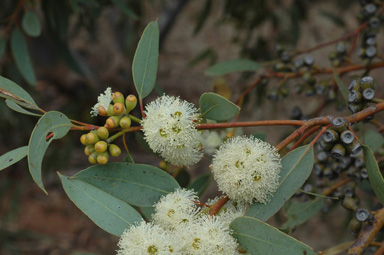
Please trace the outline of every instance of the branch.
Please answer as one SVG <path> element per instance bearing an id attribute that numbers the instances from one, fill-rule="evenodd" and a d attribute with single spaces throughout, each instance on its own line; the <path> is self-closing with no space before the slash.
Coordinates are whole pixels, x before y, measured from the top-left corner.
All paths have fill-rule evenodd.
<path id="1" fill-rule="evenodd" d="M 374 215 L 374 219 L 372 224 L 367 224 L 361 231 L 357 239 L 348 251 L 347 255 L 361 255 L 370 244 L 374 238 L 383 226 L 384 224 L 384 208 L 381 208 L 381 209 L 375 212 Z"/>

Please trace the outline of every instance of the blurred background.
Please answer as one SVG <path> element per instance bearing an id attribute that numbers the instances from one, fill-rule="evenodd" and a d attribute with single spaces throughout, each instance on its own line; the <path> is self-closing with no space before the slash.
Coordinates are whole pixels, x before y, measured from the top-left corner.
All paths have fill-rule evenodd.
<path id="1" fill-rule="evenodd" d="M 138 41 L 143 30 L 150 21 L 158 20 L 160 29 L 160 53 L 156 89 L 144 100 L 144 105 L 163 93 L 178 96 L 198 105 L 200 95 L 205 92 L 214 91 L 234 101 L 259 75 L 252 72 L 215 77 L 205 76 L 204 71 L 213 64 L 227 60 L 243 58 L 263 62 L 278 58 L 275 49 L 277 44 L 293 50 L 303 50 L 340 37 L 353 30 L 359 25 L 356 15 L 360 9 L 359 1 L 341 0 L 310 1 L 300 0 L 221 0 L 140 0 L 64 0 L 60 1 L 42 0 L 1 0 L 0 7 L 0 74 L 20 85 L 31 94 L 39 106 L 46 111 L 55 110 L 65 113 L 69 118 L 97 125 L 104 125 L 105 118 L 89 116 L 90 109 L 97 101 L 97 96 L 109 87 L 126 95 L 136 92 L 132 81 L 131 65 Z M 51 143 L 43 162 L 43 172 L 44 182 L 49 195 L 45 195 L 33 182 L 29 175 L 26 159 L 0 172 L 0 254 L 72 254 L 76 252 L 90 252 L 98 254 L 114 254 L 119 239 L 101 230 L 68 199 L 55 172 L 71 175 L 90 166 L 79 139 L 83 132 L 73 130 L 65 138 Z M 246 97 L 239 120 L 289 119 L 297 105 L 306 105 L 301 110 L 303 115 L 311 113 L 321 104 L 319 95 L 309 97 L 293 94 L 280 102 L 265 100 L 268 91 L 276 85 L 278 81 L 272 81 L 268 86 L 261 86 Z M 328 247 L 354 238 L 346 229 L 350 215 L 344 210 L 334 209 L 325 216 L 319 215 L 298 228 L 293 235 L 318 250 L 322 250 Z M 11 111 L 0 99 L 0 155 L 19 147 L 27 145 L 37 119 Z M 129 149 L 136 162 L 159 166 L 160 159 L 146 151 L 138 134 L 128 134 L 127 139 Z M 262 133 L 267 141 L 275 145 L 287 134 L 293 130 L 288 127 L 259 127 L 242 129 L 237 132 L 248 134 Z M 335 49 L 335 44 L 312 53 L 317 66 L 330 67 L 328 52 Z M 210 159 L 208 155 L 203 161 L 187 170 L 191 179 L 209 171 Z M 32 70 L 26 71 L 17 64 L 21 54 L 16 45 L 26 45 Z M 27 13 L 37 18 L 40 29 L 37 34 L 27 32 L 23 19 Z M 219 194 L 212 182 L 203 196 L 203 200 Z M 22 31 L 23 38 L 16 42 L 12 35 L 17 28 Z M 326 106 L 321 115 L 333 113 L 335 106 Z M 373 71 L 371 76 L 380 77 L 378 71 Z M 135 110 L 133 115 L 140 116 L 139 111 Z M 278 216 L 270 223 L 279 222 Z"/>

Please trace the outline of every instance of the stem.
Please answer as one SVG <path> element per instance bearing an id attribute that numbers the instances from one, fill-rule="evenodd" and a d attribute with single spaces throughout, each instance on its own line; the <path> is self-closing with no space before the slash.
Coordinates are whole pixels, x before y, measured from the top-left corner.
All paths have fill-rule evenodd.
<path id="1" fill-rule="evenodd" d="M 340 187 L 343 186 L 348 183 L 354 180 L 352 179 L 354 178 L 350 177 L 348 178 L 342 179 L 338 182 L 334 184 L 333 185 L 322 192 L 322 195 L 328 196 L 330 194 L 335 190 Z"/>
<path id="2" fill-rule="evenodd" d="M 212 206 L 210 211 L 209 214 L 210 215 L 216 215 L 225 204 L 229 201 L 229 197 L 227 196 L 225 196 L 221 198 L 217 203 Z"/>
<path id="3" fill-rule="evenodd" d="M 141 126 L 137 126 L 135 127 L 131 127 L 124 129 L 117 133 L 107 139 L 107 143 L 111 143 L 112 142 L 119 137 L 124 134 L 128 132 L 132 132 L 141 130 Z"/>
<path id="4" fill-rule="evenodd" d="M 261 126 L 281 125 L 300 126 L 304 125 L 307 121 L 295 120 L 267 120 L 263 121 L 258 121 L 242 122 L 222 123 L 197 124 L 196 128 L 199 129 L 214 129 L 223 128 L 240 127 Z"/>
<path id="5" fill-rule="evenodd" d="M 291 151 L 295 149 L 307 138 L 315 132 L 321 128 L 321 126 L 316 126 L 312 128 L 305 133 L 304 134 L 292 147 L 290 150 Z"/>
<path id="6" fill-rule="evenodd" d="M 137 123 L 140 123 L 141 121 L 142 120 L 134 116 L 129 114 L 130 115 L 128 115 L 131 120 Z"/>
<path id="7" fill-rule="evenodd" d="M 146 117 L 143 106 L 142 98 L 140 97 L 139 96 L 139 100 L 140 110 L 143 118 L 145 118 Z"/>

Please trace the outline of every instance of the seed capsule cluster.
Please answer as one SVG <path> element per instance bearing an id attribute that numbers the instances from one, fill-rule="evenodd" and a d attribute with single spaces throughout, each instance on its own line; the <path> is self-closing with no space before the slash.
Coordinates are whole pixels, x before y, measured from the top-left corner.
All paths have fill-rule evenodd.
<path id="1" fill-rule="evenodd" d="M 375 93 L 376 83 L 372 77 L 368 76 L 367 76 L 360 79 L 356 79 L 352 81 L 349 87 L 348 103 L 348 107 L 351 112 L 354 113 L 358 112 L 365 108 L 366 108 L 367 104 L 371 102 L 375 95 Z M 371 119 L 374 116 L 370 116 Z"/>
<path id="2" fill-rule="evenodd" d="M 88 161 L 92 164 L 106 164 L 109 160 L 109 156 L 118 157 L 121 153 L 121 149 L 115 144 L 111 144 L 109 130 L 120 127 L 124 129 L 131 127 L 131 119 L 129 116 L 129 112 L 135 108 L 137 104 L 137 99 L 135 95 L 130 95 L 125 98 L 121 92 L 114 92 L 112 95 L 112 100 L 113 104 L 109 104 L 109 106 L 105 108 L 102 104 L 98 104 L 97 111 L 100 116 L 106 116 L 110 117 L 106 121 L 104 127 L 100 127 L 96 130 L 93 130 L 86 134 L 83 134 L 80 138 L 81 143 L 85 146 L 84 152 L 88 157 Z"/>
<path id="3" fill-rule="evenodd" d="M 378 34 L 381 21 L 378 16 L 378 11 L 381 5 L 382 5 L 382 1 L 376 0 L 360 0 L 361 9 L 359 13 L 358 13 L 357 17 L 361 23 L 368 22 L 368 26 L 364 29 L 362 39 L 361 46 L 358 52 L 358 54 L 363 61 L 363 65 L 368 65 L 377 55 L 377 44 L 376 35 Z"/>
<path id="4" fill-rule="evenodd" d="M 347 50 L 345 42 L 339 42 L 336 46 L 336 50 L 329 53 L 329 59 L 334 67 L 338 67 L 342 66 L 345 60 L 345 58 L 347 54 Z"/>
<path id="5" fill-rule="evenodd" d="M 362 148 L 361 144 L 356 140 L 352 132 L 347 129 L 348 124 L 344 118 L 338 117 L 333 119 L 332 125 L 323 135 L 320 141 L 320 145 L 323 151 L 330 153 L 333 158 L 340 159 L 345 156 L 352 155 L 356 155 Z"/>

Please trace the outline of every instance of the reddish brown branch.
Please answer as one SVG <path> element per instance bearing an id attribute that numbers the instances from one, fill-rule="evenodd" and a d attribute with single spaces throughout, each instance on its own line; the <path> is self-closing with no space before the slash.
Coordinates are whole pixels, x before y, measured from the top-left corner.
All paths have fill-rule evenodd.
<path id="1" fill-rule="evenodd" d="M 347 254 L 350 255 L 361 255 L 370 244 L 374 238 L 383 226 L 384 224 L 384 208 L 380 209 L 374 213 L 374 219 L 372 224 L 368 224 L 364 226 L 356 240 L 353 245 L 349 249 Z"/>
<path id="2" fill-rule="evenodd" d="M 241 122 L 219 123 L 215 123 L 199 124 L 195 127 L 198 129 L 211 129 L 224 128 L 241 127 L 262 126 L 282 125 L 295 126 L 300 126 L 304 125 L 306 121 L 296 120 L 267 120 L 263 121 L 259 121 Z"/>
<path id="3" fill-rule="evenodd" d="M 321 126 L 314 126 L 316 127 L 312 127 L 311 129 L 304 133 L 304 135 L 294 144 L 290 150 L 291 151 L 295 149 L 307 138 L 315 132 L 321 128 Z"/>
<path id="4" fill-rule="evenodd" d="M 340 180 L 334 184 L 333 185 L 322 192 L 322 195 L 327 196 L 329 195 L 338 188 L 345 185 L 346 184 L 354 180 L 353 179 L 352 177 L 348 177 L 350 178 L 345 178 Z"/>
<path id="5" fill-rule="evenodd" d="M 210 211 L 209 214 L 210 215 L 216 215 L 225 204 L 229 201 L 229 197 L 227 196 L 225 196 L 221 198 L 217 203 L 212 206 Z"/>

